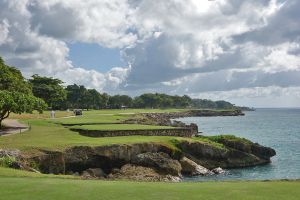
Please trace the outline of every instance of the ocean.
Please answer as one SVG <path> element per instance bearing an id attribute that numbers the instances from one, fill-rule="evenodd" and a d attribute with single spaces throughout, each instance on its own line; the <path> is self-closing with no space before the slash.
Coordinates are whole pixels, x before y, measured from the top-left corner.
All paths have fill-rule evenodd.
<path id="1" fill-rule="evenodd" d="M 181 118 L 178 120 L 188 123 L 196 123 L 203 135 L 212 135 L 229 134 L 249 139 L 262 145 L 274 148 L 276 151 L 277 155 L 272 158 L 272 163 L 265 165 L 240 169 L 232 169 L 226 170 L 226 174 L 201 177 L 188 177 L 183 180 L 188 181 L 226 180 L 260 180 L 283 179 L 300 179 L 300 108 L 282 109 L 277 109 L 258 109 L 254 111 L 245 112 L 246 116 L 222 117 L 195 117 Z"/>

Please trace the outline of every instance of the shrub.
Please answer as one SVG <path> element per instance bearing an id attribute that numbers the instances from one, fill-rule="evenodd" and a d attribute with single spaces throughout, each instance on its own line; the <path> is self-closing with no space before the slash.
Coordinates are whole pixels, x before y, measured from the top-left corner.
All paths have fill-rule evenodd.
<path id="1" fill-rule="evenodd" d="M 206 137 L 210 140 L 215 142 L 222 143 L 224 141 L 234 142 L 238 142 L 250 145 L 253 143 L 249 140 L 244 138 L 237 137 L 233 135 L 219 135 L 217 136 L 212 136 Z"/>
<path id="2" fill-rule="evenodd" d="M 0 166 L 3 167 L 10 167 L 12 166 L 15 161 L 16 163 L 16 159 L 13 157 L 7 156 L 3 156 L 5 157 L 0 157 Z"/>

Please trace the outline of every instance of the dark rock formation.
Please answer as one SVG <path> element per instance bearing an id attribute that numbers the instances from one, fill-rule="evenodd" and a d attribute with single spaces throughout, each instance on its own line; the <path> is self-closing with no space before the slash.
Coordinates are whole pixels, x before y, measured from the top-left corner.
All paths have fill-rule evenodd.
<path id="1" fill-rule="evenodd" d="M 120 170 L 114 170 L 110 175 L 109 173 L 108 178 L 113 179 L 125 179 L 141 181 L 164 181 L 179 182 L 180 178 L 175 176 L 160 174 L 152 168 L 134 165 L 130 164 L 125 164 L 127 165 L 122 166 Z"/>
<path id="2" fill-rule="evenodd" d="M 276 154 L 275 150 L 271 148 L 262 146 L 257 143 L 254 143 L 249 140 L 243 138 L 239 138 L 232 135 L 223 135 L 219 136 L 215 136 L 211 137 L 213 140 L 226 146 L 240 151 L 255 155 L 256 156 L 263 159 L 271 159 L 269 158 L 276 155 Z"/>
<path id="3" fill-rule="evenodd" d="M 172 157 L 173 158 L 180 157 L 180 155 L 175 151 L 164 145 L 155 143 L 143 143 L 139 144 L 124 145 L 126 144 L 103 146 L 92 147 L 88 146 L 78 146 L 66 149 L 64 152 L 50 152 L 42 151 L 38 156 L 34 156 L 26 159 L 29 162 L 36 162 L 37 167 L 44 173 L 62 174 L 66 171 L 81 172 L 89 168 L 101 168 L 106 174 L 110 173 L 113 168 L 119 168 L 127 163 L 130 163 L 131 161 L 136 155 L 148 152 L 163 152 Z"/>
<path id="4" fill-rule="evenodd" d="M 266 153 L 261 152 L 265 157 L 260 157 L 249 152 L 247 147 L 244 152 L 240 147 L 236 149 L 232 147 L 221 147 L 211 144 L 205 142 L 187 141 L 182 141 L 176 145 L 185 153 L 187 157 L 191 159 L 197 163 L 209 169 L 220 167 L 225 168 L 232 168 L 245 167 L 263 164 L 270 162 L 270 157 L 274 154 L 268 153 L 274 151 L 269 148 L 265 147 Z M 257 146 L 252 143 L 251 145 Z"/>
<path id="5" fill-rule="evenodd" d="M 219 116 L 241 116 L 245 115 L 241 110 L 235 109 L 237 110 L 193 110 L 187 111 L 188 115 L 190 115 L 190 117 L 202 117 Z"/>
<path id="6" fill-rule="evenodd" d="M 51 151 L 41 150 L 38 155 L 28 156 L 30 157 L 24 157 L 23 160 L 25 160 L 26 165 L 35 168 L 42 173 L 49 174 L 65 174 L 65 161 L 63 153 L 58 151 Z"/>
<path id="7" fill-rule="evenodd" d="M 160 172 L 165 174 L 169 174 L 175 176 L 180 176 L 181 168 L 181 167 L 180 163 L 176 160 L 172 159 L 168 154 L 162 152 L 156 153 L 152 153 L 146 152 L 148 153 L 144 153 L 136 155 L 131 161 L 134 164 L 142 166 L 149 167 L 156 169 Z"/>
<path id="8" fill-rule="evenodd" d="M 270 159 L 270 157 L 272 157 L 276 155 L 276 151 L 274 149 L 257 144 L 259 143 L 255 143 L 251 145 L 251 153 L 263 159 Z"/>
<path id="9" fill-rule="evenodd" d="M 84 178 L 104 178 L 106 175 L 102 169 L 100 168 L 90 168 L 88 169 L 84 171 L 83 171 L 81 176 Z"/>
<path id="10" fill-rule="evenodd" d="M 211 171 L 204 167 L 187 158 L 188 157 L 185 157 L 181 158 L 179 162 L 180 162 L 182 169 L 182 171 L 181 171 L 183 175 L 193 176 L 200 175 L 209 175 L 214 174 Z"/>

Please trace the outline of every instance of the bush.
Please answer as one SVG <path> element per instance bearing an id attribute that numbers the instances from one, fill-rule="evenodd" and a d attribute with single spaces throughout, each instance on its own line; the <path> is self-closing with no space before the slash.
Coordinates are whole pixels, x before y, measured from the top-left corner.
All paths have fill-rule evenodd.
<path id="1" fill-rule="evenodd" d="M 242 143 L 246 145 L 250 145 L 253 143 L 249 140 L 244 138 L 237 137 L 233 135 L 218 135 L 216 136 L 208 136 L 207 138 L 212 141 L 219 143 L 221 143 L 225 141 L 232 142 L 237 142 Z"/>
<path id="2" fill-rule="evenodd" d="M 13 157 L 7 156 L 3 156 L 5 157 L 0 157 L 0 166 L 3 167 L 10 167 L 12 166 L 15 161 L 16 163 L 16 159 Z"/>

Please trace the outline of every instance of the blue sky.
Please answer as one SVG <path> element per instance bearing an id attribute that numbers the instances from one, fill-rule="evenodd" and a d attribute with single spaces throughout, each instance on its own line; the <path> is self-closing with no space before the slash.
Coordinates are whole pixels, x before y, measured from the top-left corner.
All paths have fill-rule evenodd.
<path id="1" fill-rule="evenodd" d="M 27 77 L 37 74 L 59 78 L 67 84 L 78 84 L 112 94 L 121 93 L 133 96 L 148 92 L 156 92 L 180 95 L 186 94 L 195 98 L 219 100 L 227 100 L 239 105 L 266 107 L 300 107 L 300 1 L 296 0 L 217 0 L 213 1 L 193 0 L 180 1 L 176 0 L 155 1 L 151 0 L 62 0 L 48 1 L 26 0 L 0 0 L 0 56 L 10 65 L 16 66 Z"/>
<path id="2" fill-rule="evenodd" d="M 120 54 L 120 50 L 117 48 L 106 48 L 94 43 L 83 43 L 77 42 L 75 43 L 68 43 L 69 51 L 69 58 L 72 62 L 75 67 L 84 67 L 84 68 L 89 70 L 93 69 L 102 72 L 106 72 L 110 70 L 111 68 L 116 67 L 123 67 L 127 65 L 124 61 L 122 61 Z"/>

